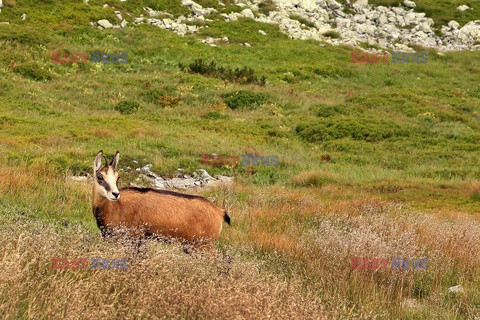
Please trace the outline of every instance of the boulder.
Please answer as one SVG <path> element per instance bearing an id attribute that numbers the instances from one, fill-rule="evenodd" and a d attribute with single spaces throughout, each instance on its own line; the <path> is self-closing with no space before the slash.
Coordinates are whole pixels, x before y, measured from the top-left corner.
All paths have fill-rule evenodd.
<path id="1" fill-rule="evenodd" d="M 298 3 L 298 6 L 303 9 L 310 12 L 314 12 L 317 7 L 316 1 L 314 0 L 303 0 Z"/>
<path id="2" fill-rule="evenodd" d="M 368 5 L 368 0 L 358 0 L 354 2 L 354 5 L 363 7 L 367 7 Z"/>
<path id="3" fill-rule="evenodd" d="M 113 24 L 111 24 L 107 19 L 103 19 L 98 21 L 97 20 L 97 24 L 104 29 L 109 29 L 113 28 Z"/>
<path id="4" fill-rule="evenodd" d="M 328 3 L 328 7 L 333 10 L 340 9 L 342 7 L 339 3 L 334 0 L 329 0 Z"/>
<path id="5" fill-rule="evenodd" d="M 241 11 L 241 15 L 247 18 L 249 18 L 254 19 L 255 17 L 252 11 L 253 10 L 246 8 L 248 9 L 245 9 Z"/>
<path id="6" fill-rule="evenodd" d="M 415 2 L 409 0 L 405 0 L 403 3 L 403 7 L 404 6 L 408 8 L 415 8 L 416 6 Z"/>
<path id="7" fill-rule="evenodd" d="M 466 5 L 461 5 L 457 7 L 457 10 L 461 11 L 465 11 L 469 9 L 470 9 L 470 7 Z"/>
<path id="8" fill-rule="evenodd" d="M 453 20 L 451 20 L 448 24 L 448 25 L 450 28 L 455 30 L 458 29 L 459 25 L 459 23 Z"/>

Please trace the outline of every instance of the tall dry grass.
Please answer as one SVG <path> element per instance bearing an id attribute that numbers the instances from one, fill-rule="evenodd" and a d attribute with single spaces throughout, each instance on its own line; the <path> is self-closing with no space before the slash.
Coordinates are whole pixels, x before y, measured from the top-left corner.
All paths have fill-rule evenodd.
<path id="1" fill-rule="evenodd" d="M 283 281 L 271 274 L 264 274 L 259 271 L 259 265 L 236 257 L 228 268 L 221 268 L 219 260 L 207 258 L 192 258 L 175 247 L 150 243 L 145 258 L 130 258 L 128 270 L 52 270 L 50 257 L 75 258 L 101 257 L 106 258 L 124 258 L 128 253 L 122 246 L 101 241 L 99 235 L 81 226 L 68 227 L 27 221 L 22 217 L 1 225 L 0 231 L 1 243 L 0 264 L 0 319 L 20 318 L 41 319 L 89 319 L 94 318 L 119 319 L 183 319 L 187 318 L 204 319 L 290 319 L 294 318 L 321 319 L 323 312 L 320 304 L 303 292 L 297 281 Z"/>

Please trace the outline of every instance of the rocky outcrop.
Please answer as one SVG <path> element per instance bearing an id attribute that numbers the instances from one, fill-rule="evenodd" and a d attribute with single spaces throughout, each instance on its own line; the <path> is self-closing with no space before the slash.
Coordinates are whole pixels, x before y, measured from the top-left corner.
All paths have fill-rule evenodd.
<path id="1" fill-rule="evenodd" d="M 391 50 L 414 51 L 408 46 L 418 45 L 443 51 L 468 50 L 480 50 L 478 43 L 480 39 L 480 20 L 472 21 L 462 27 L 455 21 L 450 21 L 447 26 L 435 26 L 433 20 L 424 13 L 413 11 L 416 6 L 415 1 L 405 0 L 397 7 L 371 6 L 367 0 L 347 1 L 343 4 L 335 0 L 273 0 L 276 6 L 275 10 L 271 11 L 266 15 L 258 12 L 259 4 L 264 0 L 234 0 L 237 6 L 241 8 L 240 12 L 223 13 L 219 16 L 227 22 L 242 19 L 252 19 L 260 22 L 278 25 L 279 29 L 293 39 L 314 39 L 334 45 L 348 45 L 361 48 L 360 44 L 365 43 L 377 46 L 385 50 Z M 160 28 L 170 30 L 181 36 L 198 32 L 202 27 L 209 27 L 204 23 L 210 21 L 205 15 L 216 12 L 215 8 L 205 8 L 201 5 L 191 0 L 182 0 L 182 5 L 186 6 L 191 12 L 188 16 L 181 16 L 175 19 L 172 15 L 166 12 L 155 11 L 150 8 L 143 8 L 150 18 L 140 17 L 134 18 L 133 24 L 147 23 Z M 208 45 L 215 46 L 218 39 L 207 39 L 200 40 Z M 324 34 L 329 31 L 335 31 L 340 37 L 331 37 L 332 33 Z M 101 28 L 107 29 L 108 24 L 100 24 L 101 19 L 97 24 Z M 116 13 L 119 20 L 121 15 Z M 377 51 L 372 48 L 368 51 Z"/>
<path id="2" fill-rule="evenodd" d="M 134 172 L 136 177 L 134 183 L 130 182 L 130 186 L 141 187 L 151 187 L 159 189 L 163 189 L 186 190 L 192 188 L 198 188 L 211 187 L 223 185 L 228 185 L 233 184 L 234 178 L 220 175 L 213 177 L 204 169 L 199 169 L 194 172 L 192 176 L 183 173 L 183 169 L 178 169 L 175 173 L 173 178 L 163 178 L 152 171 L 151 172 L 152 164 L 148 164 L 140 168 L 133 169 L 129 167 L 118 170 L 128 174 Z M 71 176 L 66 179 L 78 183 L 91 183 L 92 178 L 89 174 L 88 176 Z"/>

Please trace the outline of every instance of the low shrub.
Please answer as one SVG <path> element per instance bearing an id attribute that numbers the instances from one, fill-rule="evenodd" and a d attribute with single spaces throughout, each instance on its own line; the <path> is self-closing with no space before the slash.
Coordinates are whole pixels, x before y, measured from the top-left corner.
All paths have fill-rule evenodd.
<path id="1" fill-rule="evenodd" d="M 308 27 L 315 28 L 315 24 L 309 20 L 299 15 L 293 14 L 292 13 L 289 17 L 290 19 L 295 20 Z"/>
<path id="2" fill-rule="evenodd" d="M 322 35 L 326 37 L 328 37 L 334 39 L 340 39 L 341 37 L 341 36 L 338 32 L 334 31 L 328 31 L 322 34 Z"/>
<path id="3" fill-rule="evenodd" d="M 197 59 L 187 67 L 180 63 L 179 66 L 181 70 L 191 73 L 197 73 L 208 77 L 212 77 L 220 79 L 234 83 L 245 84 L 255 84 L 263 86 L 266 84 L 266 79 L 263 75 L 259 80 L 255 73 L 254 69 L 246 67 L 233 69 L 227 67 L 219 66 L 212 60 L 209 64 L 205 62 L 201 59 Z"/>
<path id="4" fill-rule="evenodd" d="M 139 110 L 140 108 L 140 104 L 134 101 L 121 101 L 115 106 L 115 110 L 121 113 L 122 114 L 130 114 Z"/>
<path id="5" fill-rule="evenodd" d="M 257 108 L 268 100 L 268 95 L 261 93 L 257 93 L 250 91 L 245 90 L 236 91 L 232 92 L 222 95 L 222 97 L 227 106 L 234 110 L 237 109 L 241 110 L 248 109 L 252 110 Z"/>
<path id="6" fill-rule="evenodd" d="M 13 67 L 13 71 L 23 76 L 31 79 L 37 81 L 47 81 L 52 79 L 53 77 L 51 73 L 47 70 L 43 69 L 41 66 L 36 63 L 25 63 L 27 64 L 23 64 Z"/>
<path id="7" fill-rule="evenodd" d="M 354 140 L 363 140 L 369 142 L 379 141 L 395 137 L 404 137 L 409 135 L 409 130 L 403 128 L 393 122 L 378 120 L 357 118 L 343 117 L 331 117 L 323 119 L 318 122 L 312 123 L 301 124 L 296 127 L 296 133 L 303 139 L 309 142 L 325 141 L 346 138 L 350 138 Z"/>
<path id="8" fill-rule="evenodd" d="M 265 14 L 267 17 L 271 11 L 275 11 L 277 9 L 276 6 L 272 0 L 267 0 L 262 2 L 258 5 L 258 9 L 259 13 Z"/>

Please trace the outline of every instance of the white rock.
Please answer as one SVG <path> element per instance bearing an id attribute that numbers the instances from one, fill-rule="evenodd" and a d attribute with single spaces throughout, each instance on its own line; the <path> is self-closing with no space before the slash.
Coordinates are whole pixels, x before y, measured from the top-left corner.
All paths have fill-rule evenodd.
<path id="1" fill-rule="evenodd" d="M 457 7 L 457 10 L 464 11 L 468 10 L 469 8 L 470 10 L 470 7 L 466 5 L 461 5 Z"/>
<path id="2" fill-rule="evenodd" d="M 21 20 L 25 20 L 26 18 L 26 14 L 25 13 L 21 15 Z"/>
<path id="3" fill-rule="evenodd" d="M 265 36 L 268 34 L 266 32 L 262 30 L 258 30 L 259 33 Z"/>
<path id="4" fill-rule="evenodd" d="M 454 20 L 451 20 L 448 24 L 448 26 L 452 29 L 459 29 L 457 28 L 461 25 L 459 23 Z"/>
<path id="5" fill-rule="evenodd" d="M 4 7 L 3 6 L 3 2 L 4 1 L 0 0 L 0 8 Z"/>
<path id="6" fill-rule="evenodd" d="M 354 4 L 358 6 L 364 7 L 368 6 L 368 0 L 356 0 Z"/>
<path id="7" fill-rule="evenodd" d="M 127 26 L 128 22 L 124 19 L 123 21 L 122 19 L 121 25 L 120 23 L 121 28 L 125 28 Z"/>
<path id="8" fill-rule="evenodd" d="M 419 29 L 424 32 L 427 33 L 431 33 L 432 31 L 428 24 L 425 22 L 423 22 L 419 24 Z"/>
<path id="9" fill-rule="evenodd" d="M 355 15 L 354 17 L 354 21 L 361 24 L 366 22 L 366 18 L 365 15 Z"/>
<path id="10" fill-rule="evenodd" d="M 255 17 L 252 11 L 253 10 L 246 8 L 248 9 L 245 9 L 241 11 L 241 15 L 245 16 L 243 17 L 254 19 Z"/>
<path id="11" fill-rule="evenodd" d="M 108 29 L 113 28 L 113 24 L 111 24 L 107 19 L 104 19 L 97 21 L 97 24 L 101 27 L 105 29 Z"/>
<path id="12" fill-rule="evenodd" d="M 453 286 L 448 289 L 449 292 L 456 293 L 464 292 L 464 290 L 462 286 L 460 285 L 455 285 L 457 286 Z"/>
<path id="13" fill-rule="evenodd" d="M 316 1 L 314 0 L 303 0 L 298 3 L 298 6 L 303 9 L 310 12 L 314 12 L 317 7 Z"/>
<path id="14" fill-rule="evenodd" d="M 328 7 L 333 10 L 338 9 L 340 9 L 342 7 L 339 3 L 334 0 L 328 0 Z"/>
<path id="15" fill-rule="evenodd" d="M 405 24 L 409 25 L 409 24 L 417 22 L 416 21 L 416 16 L 414 12 L 410 12 L 405 16 L 404 20 L 405 18 Z"/>
<path id="16" fill-rule="evenodd" d="M 396 14 L 398 15 L 402 15 L 406 12 L 405 11 L 403 8 L 399 7 L 392 7 L 392 11 Z"/>
<path id="17" fill-rule="evenodd" d="M 385 25 L 389 22 L 388 21 L 387 17 L 383 14 L 381 15 L 380 16 L 378 20 L 378 23 L 381 25 Z"/>
<path id="18" fill-rule="evenodd" d="M 415 8 L 416 6 L 415 2 L 409 0 L 405 0 L 403 3 L 404 6 L 410 8 Z"/>
<path id="19" fill-rule="evenodd" d="M 123 20 L 123 19 L 122 15 L 120 11 L 114 11 L 115 14 L 119 20 Z"/>

